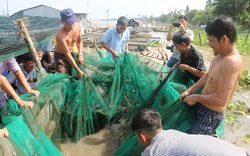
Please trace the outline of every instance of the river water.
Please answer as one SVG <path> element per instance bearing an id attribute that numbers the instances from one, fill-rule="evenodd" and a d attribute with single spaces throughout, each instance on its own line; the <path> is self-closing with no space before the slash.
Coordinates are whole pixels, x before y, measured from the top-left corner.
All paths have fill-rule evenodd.
<path id="1" fill-rule="evenodd" d="M 99 132 L 93 135 L 87 136 L 82 139 L 77 143 L 65 142 L 60 145 L 62 151 L 65 156 L 77 156 L 81 155 L 96 156 L 112 156 L 115 152 L 119 145 L 119 128 L 116 127 L 119 125 L 115 125 L 111 126 L 107 126 Z M 240 117 L 236 124 L 241 126 L 232 127 L 228 125 L 224 124 L 224 134 L 223 139 L 236 145 L 242 147 L 246 148 L 250 154 L 250 142 L 245 142 L 245 135 L 250 133 L 250 115 L 245 115 L 244 117 Z M 244 101 L 250 109 L 250 90 L 238 90 L 234 95 L 232 99 L 235 101 L 239 100 Z M 206 65 L 208 68 L 214 56 L 211 48 L 205 47 L 195 46 L 202 54 Z M 165 39 L 166 37 L 166 33 L 156 32 L 158 33 L 152 33 L 152 37 L 160 37 L 162 42 L 167 44 L 168 43 Z M 250 56 L 243 56 L 244 65 L 244 69 L 250 71 Z M 169 57 L 171 54 L 169 51 L 168 53 Z M 106 22 L 101 23 L 104 25 Z"/>

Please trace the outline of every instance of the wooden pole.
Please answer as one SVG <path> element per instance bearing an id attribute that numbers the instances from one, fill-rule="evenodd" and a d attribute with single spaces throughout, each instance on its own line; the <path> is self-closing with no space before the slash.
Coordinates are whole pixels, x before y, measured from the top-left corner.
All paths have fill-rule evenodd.
<path id="1" fill-rule="evenodd" d="M 39 59 L 36 49 L 32 40 L 30 36 L 24 21 L 26 20 L 30 20 L 27 18 L 28 17 L 16 20 L 18 27 L 19 27 L 21 36 L 23 37 L 26 43 L 28 48 L 30 51 L 32 55 L 35 59 L 35 62 L 36 66 L 41 73 L 43 73 L 42 67 L 41 65 L 41 61 L 40 63 Z"/>
<path id="2" fill-rule="evenodd" d="M 201 47 L 202 45 L 202 41 L 200 33 L 198 33 L 200 44 Z"/>

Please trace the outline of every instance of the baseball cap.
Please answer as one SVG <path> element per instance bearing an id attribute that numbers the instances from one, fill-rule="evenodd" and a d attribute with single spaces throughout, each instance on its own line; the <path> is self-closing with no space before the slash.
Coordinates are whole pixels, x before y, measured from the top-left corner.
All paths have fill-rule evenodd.
<path id="1" fill-rule="evenodd" d="M 68 24 L 71 24 L 77 22 L 77 19 L 72 9 L 70 8 L 69 8 L 62 10 L 60 13 L 60 14 L 62 21 L 63 21 Z"/>

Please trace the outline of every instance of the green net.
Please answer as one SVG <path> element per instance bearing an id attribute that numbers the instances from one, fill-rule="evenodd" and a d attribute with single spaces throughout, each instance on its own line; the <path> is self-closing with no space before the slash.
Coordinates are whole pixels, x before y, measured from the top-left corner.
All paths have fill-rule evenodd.
<path id="1" fill-rule="evenodd" d="M 139 111 L 145 108 L 155 109 L 159 110 L 163 119 L 163 123 L 164 129 L 177 129 L 181 131 L 185 131 L 191 128 L 195 119 L 195 107 L 191 107 L 181 101 L 178 100 L 180 94 L 194 83 L 186 72 L 181 72 L 177 69 L 173 71 L 159 91 L 155 92 L 168 72 L 168 68 L 147 58 L 130 53 L 121 55 L 116 61 L 111 61 L 111 59 L 106 57 L 106 52 L 98 51 L 90 54 L 84 53 L 85 62 L 83 65 L 77 64 L 81 69 L 86 72 L 88 76 L 84 77 L 80 80 L 76 80 L 76 71 L 72 69 L 72 76 L 57 73 L 45 75 L 39 83 L 37 88 L 41 93 L 39 99 L 29 94 L 22 95 L 21 98 L 25 100 L 31 100 L 35 104 L 32 110 L 23 107 L 19 108 L 14 100 L 9 100 L 2 112 L 3 122 L 10 131 L 10 140 L 14 148 L 19 155 L 61 155 L 60 151 L 55 147 L 61 142 L 62 137 L 67 137 L 76 142 L 84 136 L 95 133 L 109 123 L 119 123 L 128 130 L 116 155 L 139 155 L 142 149 L 134 135 L 129 129 L 130 124 L 134 115 Z M 76 54 L 72 55 L 76 59 Z M 20 131 L 18 127 L 23 127 Z"/>
<path id="2" fill-rule="evenodd" d="M 197 108 L 196 105 L 190 106 L 183 102 L 179 100 L 180 94 L 186 90 L 194 84 L 190 76 L 185 72 L 180 71 L 179 69 L 175 69 L 171 74 L 166 82 L 162 87 L 158 94 L 156 95 L 155 100 L 148 108 L 156 110 L 160 112 L 162 120 L 163 129 L 167 130 L 172 129 L 178 130 L 184 132 L 192 128 L 196 118 L 196 112 Z M 138 142 L 134 132 L 129 131 L 126 136 L 116 153 L 117 156 L 139 156 L 143 150 L 142 146 Z M 221 134 L 220 131 L 222 131 L 221 126 L 217 129 L 217 133 Z M 131 115 L 130 120 L 130 124 L 131 122 L 134 115 Z M 197 93 L 201 93 L 200 89 Z"/>

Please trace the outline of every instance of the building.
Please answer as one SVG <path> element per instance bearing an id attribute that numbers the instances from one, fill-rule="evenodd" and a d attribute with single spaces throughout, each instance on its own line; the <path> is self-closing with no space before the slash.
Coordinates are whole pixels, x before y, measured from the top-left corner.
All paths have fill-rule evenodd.
<path id="1" fill-rule="evenodd" d="M 138 27 L 138 26 L 142 23 L 135 19 L 130 19 L 128 22 L 128 26 L 130 26 L 134 28 Z"/>
<path id="2" fill-rule="evenodd" d="M 49 17 L 56 18 L 60 19 L 60 11 L 66 8 L 60 7 L 54 7 L 43 5 L 39 5 L 37 6 L 36 6 L 19 11 L 15 13 L 10 17 L 12 17 L 16 18 L 17 17 L 32 16 Z M 85 26 L 87 25 L 87 13 L 85 13 L 79 10 L 72 8 L 72 9 L 76 15 L 76 16 L 80 16 L 82 25 Z"/>

